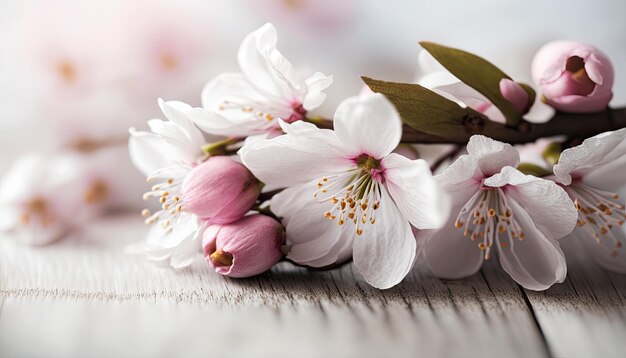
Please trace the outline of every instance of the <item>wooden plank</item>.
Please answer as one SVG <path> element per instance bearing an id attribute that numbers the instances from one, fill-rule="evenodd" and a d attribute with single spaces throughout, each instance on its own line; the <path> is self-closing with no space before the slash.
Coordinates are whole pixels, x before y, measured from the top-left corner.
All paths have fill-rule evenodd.
<path id="1" fill-rule="evenodd" d="M 626 351 L 626 275 L 606 272 L 594 262 L 593 258 L 586 253 L 582 243 L 572 237 L 561 241 L 568 263 L 568 277 L 564 283 L 556 285 L 544 292 L 526 291 L 536 317 L 549 345 L 550 351 L 555 357 L 623 357 Z"/>
<path id="2" fill-rule="evenodd" d="M 7 237 L 0 238 L 0 296 L 3 301 L 0 311 L 0 355 L 121 356 L 195 356 L 221 352 L 233 356 L 353 356 L 358 357 L 395 355 L 399 357 L 432 356 L 539 357 L 548 355 L 543 339 L 530 313 L 522 292 L 494 262 L 489 262 L 481 273 L 465 280 L 446 282 L 433 277 L 421 263 L 402 284 L 390 290 L 382 291 L 369 287 L 349 264 L 335 271 L 315 272 L 282 263 L 265 275 L 243 280 L 226 279 L 212 272 L 200 258 L 189 268 L 178 272 L 149 265 L 142 258 L 122 254 L 122 249 L 129 243 L 141 239 L 147 230 L 135 216 L 119 216 L 98 221 L 86 230 L 55 245 L 41 248 L 26 248 Z"/>

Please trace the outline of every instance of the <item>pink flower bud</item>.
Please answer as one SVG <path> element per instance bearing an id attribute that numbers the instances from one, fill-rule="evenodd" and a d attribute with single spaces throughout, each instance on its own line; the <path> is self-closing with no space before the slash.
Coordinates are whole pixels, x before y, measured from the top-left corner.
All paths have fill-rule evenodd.
<path id="1" fill-rule="evenodd" d="M 182 185 L 182 201 L 185 210 L 196 215 L 201 219 L 213 224 L 226 224 L 240 219 L 248 212 L 259 196 L 261 189 L 260 183 L 245 166 L 226 156 L 216 156 L 211 158 L 192 169 L 185 178 Z"/>
<path id="2" fill-rule="evenodd" d="M 503 97 L 513 104 L 517 111 L 523 114 L 527 113 L 530 108 L 531 104 L 529 101 L 529 95 L 520 85 L 509 79 L 504 78 L 500 81 L 499 85 L 500 91 Z"/>
<path id="3" fill-rule="evenodd" d="M 269 216 L 254 214 L 243 218 L 231 224 L 210 226 L 203 235 L 203 249 L 205 257 L 212 267 L 220 274 L 231 277 L 248 277 L 260 274 L 268 270 L 280 260 L 283 255 L 281 248 L 283 242 L 284 230 L 281 224 Z"/>
<path id="4" fill-rule="evenodd" d="M 608 57 L 596 48 L 571 41 L 554 41 L 543 46 L 534 57 L 531 68 L 533 80 L 541 86 L 544 96 L 550 105 L 561 111 L 576 113 L 586 113 L 599 111 L 606 108 L 612 97 L 612 89 L 614 78 L 614 70 Z"/>

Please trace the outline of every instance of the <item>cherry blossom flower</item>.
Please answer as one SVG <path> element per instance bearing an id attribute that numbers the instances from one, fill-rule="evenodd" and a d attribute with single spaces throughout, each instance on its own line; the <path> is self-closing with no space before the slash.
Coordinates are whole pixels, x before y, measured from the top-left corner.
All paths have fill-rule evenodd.
<path id="1" fill-rule="evenodd" d="M 139 170 L 146 175 L 149 182 L 160 181 L 144 195 L 144 200 L 156 196 L 162 206 L 157 212 L 152 213 L 147 208 L 142 212 L 148 224 L 158 224 L 152 227 L 145 242 L 129 247 L 130 252 L 145 253 L 150 260 L 169 264 L 175 268 L 187 266 L 192 262 L 194 254 L 199 251 L 201 235 L 205 227 L 199 222 L 197 216 L 182 209 L 182 185 L 185 178 L 202 156 L 202 146 L 206 143 L 202 134 L 187 118 L 183 112 L 191 107 L 179 102 L 159 100 L 159 105 L 168 120 L 153 119 L 147 122 L 152 132 L 137 131 L 133 128 L 130 129 L 129 150 L 132 161 Z"/>
<path id="2" fill-rule="evenodd" d="M 626 182 L 623 169 L 626 161 L 626 129 L 621 129 L 616 131 L 602 134 L 585 140 L 581 145 L 567 149 L 562 152 L 558 163 L 554 166 L 555 180 L 563 186 L 578 210 L 578 225 L 572 235 L 582 240 L 599 264 L 610 270 L 626 273 L 626 254 L 620 249 L 626 237 L 623 226 L 625 218 L 624 200 L 618 193 L 623 192 Z"/>
<path id="3" fill-rule="evenodd" d="M 448 200 L 433 179 L 427 164 L 424 160 L 411 160 L 392 152 L 400 142 L 402 127 L 399 115 L 393 106 L 383 95 L 376 94 L 346 99 L 337 109 L 334 120 L 335 130 L 319 129 L 312 124 L 300 121 L 291 124 L 281 121 L 281 127 L 286 134 L 275 138 L 258 140 L 243 147 L 240 152 L 243 161 L 259 179 L 272 185 L 285 187 L 293 186 L 272 198 L 271 209 L 282 218 L 287 232 L 287 245 L 292 246 L 287 258 L 301 264 L 320 267 L 344 260 L 352 254 L 357 268 L 371 285 L 380 288 L 389 288 L 400 282 L 413 266 L 417 244 L 410 225 L 420 229 L 438 228 L 445 222 L 449 209 Z"/>
<path id="4" fill-rule="evenodd" d="M 203 250 L 206 258 L 210 265 L 220 274 L 231 277 L 250 277 L 267 271 L 281 259 L 283 255 L 281 248 L 284 235 L 284 229 L 278 221 L 268 216 L 257 214 L 252 214 L 232 223 L 224 225 L 212 225 L 208 227 L 203 236 Z"/>
<path id="5" fill-rule="evenodd" d="M 0 181 L 0 231 L 11 231 L 24 243 L 35 245 L 44 245 L 60 239 L 63 235 L 82 221 L 98 213 L 83 199 L 89 190 L 89 183 L 84 176 L 83 167 L 78 159 L 70 154 L 59 154 L 52 156 L 47 156 L 37 153 L 30 153 L 19 156 Z"/>
<path id="6" fill-rule="evenodd" d="M 84 167 L 83 179 L 88 185 L 87 191 L 82 195 L 85 202 L 104 212 L 119 210 L 139 209 L 145 206 L 140 194 L 145 190 L 145 179 L 142 174 L 137 171 L 130 159 L 127 145 L 107 145 L 93 150 L 81 151 L 73 151 Z"/>
<path id="7" fill-rule="evenodd" d="M 531 67 L 533 79 L 543 89 L 543 95 L 549 104 L 564 112 L 587 113 L 599 111 L 606 108 L 613 95 L 612 90 L 614 79 L 614 71 L 611 61 L 604 53 L 592 46 L 586 45 L 572 41 L 551 41 L 540 49 L 533 59 Z"/>
<path id="8" fill-rule="evenodd" d="M 158 224 L 150 231 L 148 239 L 142 244 L 134 246 L 131 251 L 144 251 L 151 260 L 170 263 L 175 269 L 189 265 L 200 248 L 200 237 L 209 224 L 227 224 L 244 216 L 255 202 L 261 189 L 259 183 L 243 165 L 227 157 L 213 157 L 203 161 L 204 157 L 202 147 L 206 143 L 203 135 L 184 114 L 191 107 L 181 102 L 159 100 L 159 104 L 168 121 L 153 119 L 148 122 L 151 132 L 142 132 L 130 129 L 129 149 L 132 161 L 147 177 L 148 182 L 159 181 L 144 195 L 144 199 L 157 198 L 161 206 L 160 210 L 153 213 L 146 208 L 142 213 L 146 218 L 146 224 Z"/>
<path id="9" fill-rule="evenodd" d="M 504 124 L 505 118 L 498 108 L 489 101 L 484 95 L 462 82 L 443 67 L 424 49 L 418 56 L 418 74 L 417 83 L 458 104 L 464 108 L 469 107 L 483 114 L 493 121 Z M 537 99 L 529 109 L 527 104 L 528 100 L 528 95 L 519 85 L 508 79 L 502 79 L 499 85 L 501 94 L 513 104 L 519 112 L 524 114 L 524 119 L 536 123 L 545 122 L 552 118 L 555 112 L 552 107 Z"/>
<path id="10" fill-rule="evenodd" d="M 422 231 L 417 234 L 418 240 L 424 238 L 427 242 L 424 249 L 426 259 L 436 277 L 455 279 L 472 275 L 480 269 L 484 260 L 491 258 L 496 249 L 503 268 L 513 279 L 525 288 L 536 290 L 546 289 L 556 282 L 562 282 L 566 275 L 566 262 L 557 240 L 570 233 L 576 224 L 577 213 L 565 191 L 552 181 L 524 174 L 513 168 L 519 163 L 519 156 L 512 146 L 476 134 L 470 138 L 467 148 L 469 154 L 462 156 L 435 178 L 452 197 L 452 215 L 442 229 L 435 231 Z"/>
<path id="11" fill-rule="evenodd" d="M 189 112 L 190 117 L 200 128 L 208 133 L 219 135 L 241 137 L 279 131 L 278 118 L 288 123 L 303 119 L 307 112 L 320 106 L 327 96 L 323 91 L 333 82 L 331 77 L 318 72 L 305 79 L 301 79 L 290 63 L 276 48 L 277 36 L 275 28 L 268 23 L 246 37 L 239 48 L 238 59 L 241 73 L 224 73 L 216 77 L 205 86 L 202 95 L 203 108 L 196 108 Z"/>
<path id="12" fill-rule="evenodd" d="M 187 118 L 182 111 L 190 108 L 184 103 L 159 100 L 159 104 L 168 121 L 153 119 L 147 122 L 152 132 L 135 131 L 134 127 L 130 129 L 129 150 L 132 162 L 146 176 L 148 181 L 162 181 L 152 187 L 152 190 L 144 194 L 144 198 L 157 197 L 162 205 L 161 210 L 151 213 L 147 208 L 142 212 L 148 224 L 159 224 L 152 227 L 145 242 L 128 248 L 130 252 L 145 253 L 149 259 L 157 262 L 170 264 L 174 268 L 184 267 L 190 264 L 199 247 L 199 239 L 204 229 L 196 216 L 183 210 L 180 202 L 182 182 L 202 154 L 202 145 L 206 144 L 203 135 Z"/>

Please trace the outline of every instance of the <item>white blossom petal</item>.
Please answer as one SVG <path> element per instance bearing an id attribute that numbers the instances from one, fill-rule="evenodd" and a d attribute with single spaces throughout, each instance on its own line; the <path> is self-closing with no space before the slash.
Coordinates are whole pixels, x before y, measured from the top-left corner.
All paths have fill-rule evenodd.
<path id="1" fill-rule="evenodd" d="M 163 121 L 159 119 L 152 119 L 147 121 L 152 133 L 157 135 L 161 142 L 162 149 L 170 152 L 169 156 L 174 160 L 183 161 L 189 163 L 195 162 L 200 155 L 202 146 L 205 143 L 203 139 L 199 139 L 191 140 L 187 132 L 185 132 L 181 126 L 171 121 Z"/>
<path id="2" fill-rule="evenodd" d="M 526 289 L 535 290 L 544 290 L 550 287 L 555 283 L 564 281 L 567 271 L 565 257 L 556 240 L 552 240 L 544 234 L 540 228 L 533 223 L 537 221 L 528 214 L 535 210 L 513 200 L 509 200 L 513 216 L 523 230 L 524 240 L 515 239 L 510 241 L 510 246 L 505 248 L 499 248 L 499 256 L 502 267 L 514 280 Z"/>
<path id="3" fill-rule="evenodd" d="M 276 125 L 275 120 L 269 121 L 265 118 L 257 116 L 260 111 L 264 115 L 270 112 L 271 100 L 260 94 L 241 73 L 222 73 L 205 85 L 202 94 L 203 108 L 195 108 L 188 111 L 189 118 L 200 128 L 205 132 L 217 135 L 241 137 L 262 133 Z M 292 108 L 271 108 L 271 116 L 287 116 L 291 114 Z"/>
<path id="4" fill-rule="evenodd" d="M 626 274 L 626 252 L 624 247 L 616 247 L 616 242 L 612 240 L 606 235 L 602 236 L 597 240 L 582 228 L 577 228 L 571 235 L 572 237 L 568 239 L 581 241 L 586 252 L 590 253 L 596 262 L 605 269 L 611 271 Z M 622 243 L 626 242 L 626 235 L 624 227 L 612 227 L 610 235 L 614 235 L 617 240 Z"/>
<path id="5" fill-rule="evenodd" d="M 343 101 L 336 110 L 334 121 L 334 127 L 338 137 L 343 141 L 345 145 L 350 147 L 355 155 L 366 154 L 380 159 L 392 152 L 400 142 L 402 134 L 402 123 L 399 115 L 392 103 L 381 94 L 373 94 L 349 98 Z"/>
<path id="6" fill-rule="evenodd" d="M 192 264 L 195 259 L 201 251 L 201 238 L 203 230 L 197 230 L 193 236 L 189 236 L 178 245 L 176 249 L 173 253 L 170 259 L 170 265 L 175 269 L 180 269 L 188 266 Z"/>
<path id="7" fill-rule="evenodd" d="M 0 208 L 0 232 L 5 232 L 10 230 L 14 228 L 17 223 L 19 219 L 19 213 L 14 208 L 5 206 L 5 203 L 2 203 L 2 206 Z M 1 189 L 1 182 L 0 187 Z"/>
<path id="8" fill-rule="evenodd" d="M 423 49 L 418 53 L 418 76 L 423 77 L 432 73 L 436 73 L 440 72 L 445 73 L 449 73 L 427 50 Z M 454 77 L 454 82 L 460 81 Z"/>
<path id="9" fill-rule="evenodd" d="M 482 113 L 485 111 L 479 109 L 482 107 L 493 106 L 487 98 L 479 92 L 464 83 L 459 81 L 459 82 L 442 85 L 433 88 L 437 93 L 442 92 L 447 94 L 453 98 L 455 98 L 457 102 L 463 103 L 462 107 L 470 107 L 475 109 Z"/>
<path id="10" fill-rule="evenodd" d="M 462 208 L 467 202 L 479 189 L 479 185 L 472 181 L 468 181 L 465 185 L 459 185 L 454 189 L 449 191 L 451 197 L 453 201 L 451 215 L 447 221 L 440 230 L 424 230 L 419 232 L 416 236 L 417 240 L 425 242 L 423 250 L 424 255 L 431 270 L 436 277 L 448 279 L 458 279 L 472 275 L 478 271 L 482 265 L 484 258 L 484 252 L 479 249 L 477 242 L 471 240 L 469 237 L 463 236 L 463 228 L 455 228 L 455 220 Z"/>
<path id="11" fill-rule="evenodd" d="M 377 222 L 366 227 L 362 236 L 355 237 L 353 243 L 353 251 L 354 265 L 370 285 L 382 289 L 387 289 L 401 282 L 414 265 L 416 251 L 416 241 L 409 223 L 402 215 L 388 194 L 383 190 L 381 196 L 381 205 L 377 215 Z"/>
<path id="12" fill-rule="evenodd" d="M 469 155 L 476 157 L 479 163 L 478 164 L 484 176 L 490 176 L 494 174 L 499 173 L 502 168 L 506 166 L 511 166 L 516 167 L 519 162 L 519 154 L 511 145 L 497 141 L 481 135 L 473 135 L 470 139 L 467 148 Z"/>
<path id="13" fill-rule="evenodd" d="M 450 190 L 458 186 L 465 186 L 468 181 L 472 180 L 479 182 L 482 180 L 482 173 L 479 167 L 479 161 L 476 157 L 469 155 L 462 155 L 449 166 L 440 173 L 435 176 L 435 178 L 440 185 L 446 190 Z"/>
<path id="14" fill-rule="evenodd" d="M 422 86 L 429 89 L 447 99 L 454 102 L 462 108 L 466 108 L 467 104 L 459 98 L 452 94 L 450 90 L 457 86 L 464 86 L 464 84 L 447 71 L 439 71 L 437 72 L 429 73 L 419 79 L 417 83 Z"/>
<path id="15" fill-rule="evenodd" d="M 307 79 L 305 81 L 307 92 L 303 100 L 302 104 L 304 109 L 308 111 L 312 110 L 318 107 L 323 103 L 327 96 L 323 91 L 331 85 L 333 81 L 333 76 L 326 76 L 324 73 L 316 72 Z"/>
<path id="16" fill-rule="evenodd" d="M 280 53 L 276 48 L 277 38 L 276 30 L 272 25 L 268 23 L 246 37 L 243 41 L 239 49 L 238 56 L 239 65 L 243 73 L 246 77 L 256 89 L 265 95 L 283 100 L 287 104 L 295 95 L 294 90 L 301 87 L 295 77 L 295 72 L 289 63 Z"/>
<path id="17" fill-rule="evenodd" d="M 385 169 L 385 175 L 386 185 L 392 198 L 402 214 L 415 227 L 421 229 L 433 229 L 440 228 L 448 219 L 450 212 L 450 199 L 441 189 L 432 176 L 428 163 L 420 159 L 413 161 L 395 153 L 391 153 L 383 159 L 382 164 Z"/>
<path id="18" fill-rule="evenodd" d="M 350 257 L 352 250 L 351 243 L 354 236 L 354 230 L 345 225 L 341 226 L 336 223 L 325 218 L 323 214 L 329 207 L 329 203 L 319 203 L 312 197 L 317 185 L 314 181 L 305 184 L 286 189 L 272 198 L 271 205 L 272 212 L 282 218 L 282 222 L 286 229 L 287 239 L 287 244 L 291 247 L 287 257 L 297 263 L 314 267 L 321 267 L 340 262 Z"/>
<path id="19" fill-rule="evenodd" d="M 43 223 L 40 219 L 31 219 L 30 223 L 23 225 L 19 225 L 13 229 L 15 229 L 14 233 L 20 241 L 29 245 L 45 245 L 53 242 L 59 239 L 68 232 L 69 227 L 57 219 L 54 219 L 50 222 Z"/>
<path id="20" fill-rule="evenodd" d="M 47 159 L 40 153 L 31 152 L 19 156 L 9 167 L 0 179 L 0 206 L 5 206 L 21 202 L 33 196 L 33 189 L 45 185 L 48 181 L 46 168 Z"/>
<path id="21" fill-rule="evenodd" d="M 484 185 L 494 187 L 504 187 L 507 196 L 513 199 L 527 210 L 535 226 L 551 239 L 559 239 L 572 232 L 577 222 L 578 214 L 571 200 L 565 191 L 558 185 L 552 181 L 524 174 L 512 167 L 504 167 L 502 172 L 484 180 Z"/>
<path id="22" fill-rule="evenodd" d="M 60 238 L 72 225 L 83 221 L 96 212 L 97 206 L 87 206 L 83 195 L 91 183 L 91 179 L 87 174 L 86 163 L 78 154 L 67 152 L 45 156 L 39 153 L 28 153 L 20 156 L 13 162 L 0 182 L 0 207 L 2 211 L 0 222 L 0 230 L 8 230 L 15 229 L 15 233 L 23 242 L 33 245 L 41 245 L 49 243 Z M 29 208 L 33 202 L 43 203 L 43 210 Z M 21 219 L 23 215 L 27 215 L 28 220 Z"/>
<path id="23" fill-rule="evenodd" d="M 605 188 L 615 189 L 626 184 L 626 171 L 622 169 L 626 163 L 626 127 L 617 131 L 605 133 L 586 139 L 581 145 L 564 150 L 561 154 L 558 164 L 554 166 L 554 172 L 558 181 L 566 185 L 572 184 L 572 177 L 581 178 L 593 186 Z"/>
<path id="24" fill-rule="evenodd" d="M 179 101 L 165 101 L 159 98 L 158 102 L 161 109 L 167 119 L 174 123 L 179 127 L 179 131 L 184 135 L 188 142 L 188 146 L 192 147 L 191 153 L 195 154 L 198 150 L 197 148 L 201 147 L 205 142 L 204 136 L 202 134 L 194 125 L 191 120 L 187 117 L 186 112 L 190 110 L 191 106 Z"/>
<path id="25" fill-rule="evenodd" d="M 258 178 L 265 183 L 276 186 L 284 187 L 307 182 L 314 179 L 320 180 L 322 176 L 351 169 L 355 165 L 350 158 L 342 152 L 340 141 L 332 130 L 317 129 L 309 123 L 298 121 L 291 124 L 280 123 L 287 134 L 270 139 L 266 139 L 255 141 L 243 147 L 239 152 L 242 161 L 252 172 Z"/>
<path id="26" fill-rule="evenodd" d="M 452 86 L 457 85 L 462 83 L 459 79 L 446 70 L 439 70 L 441 71 L 430 72 L 419 78 L 417 83 L 422 86 L 432 90 L 436 90 L 443 87 Z M 448 96 L 449 94 L 451 100 L 455 101 L 455 102 L 460 100 L 445 91 Z M 462 103 L 460 103 L 461 106 L 466 106 Z"/>
<path id="27" fill-rule="evenodd" d="M 159 100 L 159 104 L 169 121 L 154 119 L 147 121 L 153 133 L 130 129 L 129 148 L 130 157 L 136 167 L 147 176 L 158 169 L 183 162 L 188 163 L 194 163 L 202 154 L 202 147 L 205 142 L 204 137 L 183 112 L 190 110 L 189 106 L 181 102 L 170 101 L 166 102 Z"/>
<path id="28" fill-rule="evenodd" d="M 192 108 L 188 113 L 190 119 L 200 128 L 205 132 L 214 135 L 229 137 L 246 137 L 250 135 L 265 133 L 269 128 L 268 124 L 274 124 L 255 117 L 253 113 L 245 112 L 237 110 L 239 112 L 244 113 L 244 115 L 233 116 L 231 113 L 217 112 L 202 108 Z"/>
<path id="29" fill-rule="evenodd" d="M 134 165 L 146 176 L 161 168 L 170 166 L 181 157 L 181 153 L 177 148 L 173 148 L 160 137 L 149 132 L 137 131 L 131 127 L 130 132 L 129 145 L 128 143 L 130 157 Z"/>
<path id="30" fill-rule="evenodd" d="M 254 88 L 243 74 L 227 72 L 216 76 L 205 85 L 202 91 L 201 98 L 203 108 L 215 111 L 221 111 L 224 116 L 231 118 L 248 118 L 250 113 L 242 111 L 241 108 L 231 109 L 225 108 L 221 109 L 225 102 L 234 101 L 237 103 L 244 102 L 254 103 L 267 101 L 267 98 L 263 96 Z"/>
<path id="31" fill-rule="evenodd" d="M 191 248 L 194 244 L 191 243 L 192 239 L 198 235 L 198 231 L 200 227 L 194 215 L 183 213 L 178 220 L 173 231 L 167 232 L 158 225 L 154 225 L 151 229 L 145 241 L 128 246 L 125 251 L 129 253 L 142 254 L 155 263 L 180 268 L 185 264 L 191 263 L 188 259 L 191 254 Z M 197 247 L 199 251 L 200 246 L 198 243 Z"/>

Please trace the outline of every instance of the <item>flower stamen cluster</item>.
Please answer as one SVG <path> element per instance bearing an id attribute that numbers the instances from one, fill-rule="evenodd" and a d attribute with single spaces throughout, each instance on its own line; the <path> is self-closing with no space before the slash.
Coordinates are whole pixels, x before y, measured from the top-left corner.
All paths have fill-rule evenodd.
<path id="1" fill-rule="evenodd" d="M 487 188 L 477 192 L 472 197 L 463 207 L 460 211 L 456 219 L 454 224 L 456 228 L 463 228 L 463 236 L 468 237 L 473 241 L 481 240 L 478 244 L 479 249 L 483 251 L 485 260 L 488 260 L 491 256 L 491 249 L 495 243 L 500 249 L 510 247 L 515 239 L 524 240 L 524 234 L 521 227 L 514 217 L 506 196 L 503 192 L 503 188 Z"/>
<path id="2" fill-rule="evenodd" d="M 578 227 L 582 227 L 595 241 L 599 243 L 601 239 L 605 238 L 613 243 L 614 250 L 610 250 L 609 254 L 613 256 L 617 255 L 617 249 L 622 248 L 622 243 L 616 237 L 612 230 L 614 226 L 622 226 L 626 218 L 625 206 L 619 201 L 620 197 L 618 194 L 612 192 L 600 190 L 581 183 L 578 183 L 568 188 L 572 197 L 573 197 L 575 206 L 578 211 L 578 219 L 577 223 Z M 601 245 L 605 250 L 609 250 L 606 245 Z"/>
<path id="3" fill-rule="evenodd" d="M 159 223 L 165 232 L 171 232 L 178 216 L 183 210 L 182 195 L 181 191 L 182 185 L 182 179 L 178 179 L 168 178 L 163 182 L 152 187 L 150 191 L 146 192 L 143 196 L 144 201 L 156 196 L 161 204 L 161 209 L 153 214 L 147 209 L 142 210 L 142 216 L 146 217 L 145 223 L 149 225 Z M 152 178 L 148 178 L 148 182 L 154 179 Z"/>

